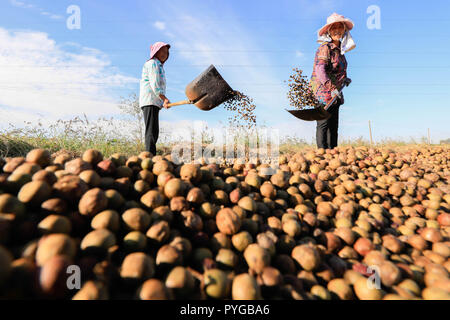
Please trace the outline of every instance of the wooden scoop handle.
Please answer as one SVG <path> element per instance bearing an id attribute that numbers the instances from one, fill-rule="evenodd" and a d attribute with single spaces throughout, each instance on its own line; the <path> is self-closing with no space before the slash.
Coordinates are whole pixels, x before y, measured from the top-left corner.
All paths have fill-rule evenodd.
<path id="1" fill-rule="evenodd" d="M 337 97 L 336 95 L 325 107 L 324 105 L 324 109 L 325 111 L 329 109 L 332 104 L 336 101 Z"/>
<path id="2" fill-rule="evenodd" d="M 181 105 L 193 104 L 193 102 L 189 100 L 183 100 L 181 101 L 168 104 L 168 107 L 178 106 Z"/>

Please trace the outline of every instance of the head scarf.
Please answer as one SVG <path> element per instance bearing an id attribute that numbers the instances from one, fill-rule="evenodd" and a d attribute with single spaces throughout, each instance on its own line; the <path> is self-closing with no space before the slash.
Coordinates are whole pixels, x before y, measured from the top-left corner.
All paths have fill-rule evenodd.
<path id="1" fill-rule="evenodd" d="M 356 47 L 356 45 L 350 33 L 350 31 L 346 31 L 341 41 L 341 54 L 344 54 L 352 50 Z M 318 38 L 317 42 L 320 43 L 331 42 L 332 40 L 328 32 L 324 34 L 321 36 L 318 31 Z"/>

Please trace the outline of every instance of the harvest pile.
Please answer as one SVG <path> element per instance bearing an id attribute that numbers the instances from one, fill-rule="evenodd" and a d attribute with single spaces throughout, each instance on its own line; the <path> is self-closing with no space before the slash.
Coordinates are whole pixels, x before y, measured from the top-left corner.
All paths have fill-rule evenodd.
<path id="1" fill-rule="evenodd" d="M 0 159 L 0 298 L 119 299 L 444 299 L 450 299 L 450 201 L 449 178 L 450 150 L 439 147 L 399 150 L 340 147 L 333 150 L 318 150 L 279 157 L 280 167 L 275 175 L 263 175 L 265 165 L 239 164 L 228 166 L 219 164 L 175 165 L 169 156 L 152 156 L 148 151 L 128 158 L 117 153 L 106 159 L 96 150 L 86 150 L 80 158 L 73 159 L 63 152 L 53 159 L 47 150 L 34 149 L 24 157 Z M 81 269 L 81 290 L 70 290 L 67 286 L 68 268 L 73 264 Z M 380 288 L 370 288 L 367 281 L 372 275 L 370 267 L 379 270 Z"/>
<path id="2" fill-rule="evenodd" d="M 256 125 L 256 116 L 254 113 L 256 106 L 251 98 L 244 94 L 238 91 L 233 91 L 233 97 L 224 103 L 226 110 L 233 112 L 233 116 L 229 118 L 229 123 L 234 126 L 250 129 Z"/>
<path id="3" fill-rule="evenodd" d="M 317 107 L 321 104 L 316 98 L 311 89 L 309 82 L 308 77 L 303 75 L 303 71 L 297 68 L 293 68 L 294 73 L 289 77 L 288 84 L 289 89 L 287 96 L 289 100 L 291 106 L 297 109 L 303 109 L 306 107 Z"/>

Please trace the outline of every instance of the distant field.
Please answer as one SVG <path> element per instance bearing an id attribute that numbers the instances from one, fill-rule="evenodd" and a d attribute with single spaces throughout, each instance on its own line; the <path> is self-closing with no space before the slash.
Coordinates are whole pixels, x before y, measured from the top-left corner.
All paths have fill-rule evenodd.
<path id="1" fill-rule="evenodd" d="M 37 148 L 46 149 L 53 153 L 63 150 L 67 151 L 76 156 L 80 156 L 84 149 L 97 149 L 106 157 L 116 153 L 121 153 L 128 156 L 137 155 L 145 149 L 142 133 L 142 128 L 136 120 L 137 126 L 131 130 L 131 134 L 123 135 L 124 130 L 115 124 L 113 120 L 102 119 L 93 123 L 84 118 L 77 117 L 68 121 L 59 120 L 55 123 L 45 128 L 41 123 L 33 124 L 29 123 L 21 128 L 11 126 L 0 134 L 0 157 L 9 157 L 24 156 L 31 150 Z M 280 137 L 280 154 L 287 154 L 310 148 L 315 148 L 315 143 L 294 137 Z M 409 141 L 390 139 L 375 142 L 373 147 L 393 147 L 419 145 L 427 145 L 425 136 L 418 141 L 411 139 Z M 174 144 L 166 137 L 168 133 L 161 131 L 159 142 L 157 146 L 158 154 L 165 154 L 169 152 Z M 339 146 L 370 146 L 370 142 L 361 137 L 353 140 L 346 139 L 340 140 Z M 441 141 L 441 145 L 449 145 L 449 140 Z"/>

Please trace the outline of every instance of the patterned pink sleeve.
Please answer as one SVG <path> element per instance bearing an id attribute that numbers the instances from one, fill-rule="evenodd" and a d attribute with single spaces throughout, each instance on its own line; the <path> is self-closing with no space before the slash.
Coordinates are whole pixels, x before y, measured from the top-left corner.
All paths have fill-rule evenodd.
<path id="1" fill-rule="evenodd" d="M 326 64 L 322 62 L 319 62 L 315 67 L 315 71 L 317 78 L 320 82 L 321 84 L 325 84 L 326 82 L 330 80 L 330 79 L 326 73 L 325 68 Z"/>
<path id="2" fill-rule="evenodd" d="M 330 50 L 328 46 L 329 45 L 322 45 L 318 48 L 318 52 L 317 57 L 320 61 L 321 60 L 329 61 L 331 57 L 330 56 Z"/>
<path id="3" fill-rule="evenodd" d="M 317 62 L 315 66 L 314 65 L 316 75 L 321 84 L 325 84 L 329 81 L 331 82 L 325 70 L 326 66 L 326 65 L 330 60 L 331 59 L 329 46 L 325 44 L 319 47 L 317 51 Z"/>

